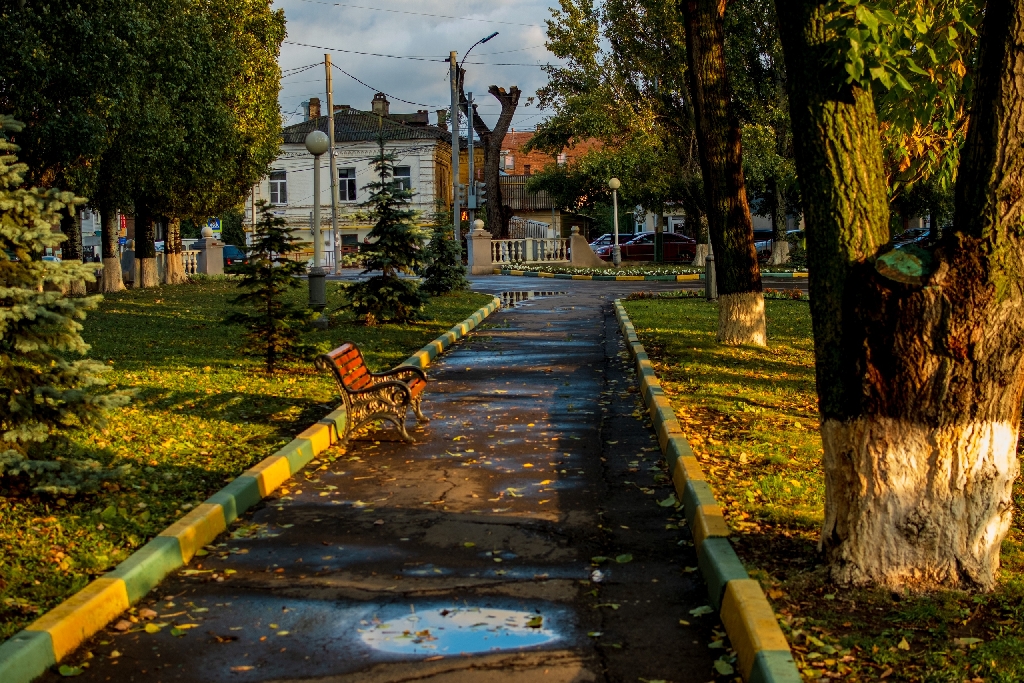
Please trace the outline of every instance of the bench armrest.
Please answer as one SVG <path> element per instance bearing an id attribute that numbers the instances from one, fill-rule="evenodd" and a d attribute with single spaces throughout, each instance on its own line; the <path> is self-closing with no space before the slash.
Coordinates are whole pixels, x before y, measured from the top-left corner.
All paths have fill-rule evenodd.
<path id="1" fill-rule="evenodd" d="M 407 402 L 412 400 L 412 394 L 410 388 L 405 382 L 393 380 L 384 380 L 386 381 L 377 382 L 359 390 L 347 390 L 350 396 L 355 397 L 361 397 L 383 392 L 381 390 L 393 389 L 397 390 L 399 394 L 404 394 Z"/>
<path id="2" fill-rule="evenodd" d="M 394 376 L 400 379 L 402 375 L 411 374 L 416 375 L 426 383 L 427 381 L 427 377 L 424 370 L 413 366 L 400 366 L 384 372 L 374 374 L 378 377 L 389 377 Z"/>

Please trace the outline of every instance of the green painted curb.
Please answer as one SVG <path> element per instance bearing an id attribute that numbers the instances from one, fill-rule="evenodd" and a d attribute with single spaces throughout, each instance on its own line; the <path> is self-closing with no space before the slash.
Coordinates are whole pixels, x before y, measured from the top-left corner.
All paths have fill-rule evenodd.
<path id="1" fill-rule="evenodd" d="M 572 278 L 572 274 L 557 273 L 555 274 L 554 275 L 555 279 L 567 279 L 571 280 Z"/>
<path id="2" fill-rule="evenodd" d="M 802 683 L 803 679 L 798 672 L 791 651 L 771 650 L 757 652 L 748 683 Z"/>
<path id="3" fill-rule="evenodd" d="M 157 536 L 136 551 L 113 570 L 103 575 L 103 578 L 121 578 L 125 583 L 129 602 L 134 603 L 159 584 L 162 579 L 175 569 L 184 564 L 179 541 L 175 536 Z"/>
<path id="4" fill-rule="evenodd" d="M 261 500 L 258 479 L 249 475 L 240 475 L 229 484 L 207 499 L 205 503 L 220 505 L 224 512 L 225 522 L 229 525 L 247 509 Z M 131 602 L 135 600 L 130 597 Z"/>
<path id="5" fill-rule="evenodd" d="M 670 472 L 674 470 L 677 461 L 680 457 L 693 456 L 693 452 L 688 442 L 680 434 L 671 434 L 664 455 Z"/>
<path id="6" fill-rule="evenodd" d="M 158 535 L 122 562 L 113 570 L 98 578 L 105 579 L 120 579 L 125 585 L 129 603 L 134 603 L 158 585 L 168 574 L 184 565 L 178 537 Z M 28 683 L 56 664 L 52 638 L 48 632 L 22 630 L 0 645 L 0 683 Z M 258 479 L 244 473 L 206 500 L 206 504 L 220 505 L 225 521 L 228 525 L 243 512 L 261 500 Z M 440 343 L 442 351 L 468 333 L 500 306 L 500 299 L 494 298 L 490 303 L 406 360 L 401 365 L 425 366 L 420 354 L 426 354 L 431 361 L 439 353 L 434 343 Z M 306 438 L 296 438 L 255 466 L 279 456 L 286 457 L 292 475 L 300 470 L 318 454 L 312 441 Z M 337 443 L 336 436 L 342 432 L 347 417 L 343 409 L 336 409 L 314 424 L 334 426 L 328 449 Z"/>
<path id="7" fill-rule="evenodd" d="M 697 509 L 702 506 L 718 504 L 714 496 L 710 485 L 705 481 L 691 481 L 686 482 L 682 500 L 685 516 L 692 528 L 695 518 Z"/>
<path id="8" fill-rule="evenodd" d="M 40 675 L 56 663 L 50 633 L 43 631 L 21 631 L 0 645 L 0 681 L 7 683 L 28 682 Z"/>
<path id="9" fill-rule="evenodd" d="M 710 537 L 704 540 L 697 551 L 698 557 L 698 565 L 706 581 L 710 600 L 716 611 L 720 610 L 727 583 L 735 579 L 749 579 L 749 576 L 729 540 L 725 538 Z"/>

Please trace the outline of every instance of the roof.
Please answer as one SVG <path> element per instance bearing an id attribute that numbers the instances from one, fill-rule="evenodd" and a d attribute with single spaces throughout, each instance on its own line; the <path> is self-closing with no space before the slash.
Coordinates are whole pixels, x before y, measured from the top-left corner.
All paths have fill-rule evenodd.
<path id="1" fill-rule="evenodd" d="M 548 193 L 544 190 L 533 192 L 527 190 L 528 175 L 502 175 L 499 179 L 501 186 L 502 203 L 513 210 L 528 211 L 549 210 L 557 207 Z"/>
<path id="2" fill-rule="evenodd" d="M 425 125 L 410 125 L 399 120 L 416 115 L 402 115 L 380 116 L 374 113 L 347 108 L 335 111 L 335 142 L 377 141 L 382 131 L 386 140 L 437 140 L 451 143 L 451 134 L 435 126 Z M 283 128 L 283 142 L 287 144 L 303 144 L 307 135 L 317 129 L 327 133 L 329 120 L 327 116 L 322 116 Z"/>

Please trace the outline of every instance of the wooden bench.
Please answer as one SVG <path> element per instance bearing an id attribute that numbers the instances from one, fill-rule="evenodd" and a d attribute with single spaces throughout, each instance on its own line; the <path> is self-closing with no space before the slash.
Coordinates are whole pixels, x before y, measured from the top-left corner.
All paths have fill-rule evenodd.
<path id="1" fill-rule="evenodd" d="M 345 433 L 340 435 L 342 442 L 346 441 L 351 433 L 368 424 L 380 420 L 386 420 L 395 424 L 404 439 L 410 442 L 415 441 L 406 430 L 405 424 L 407 409 L 411 406 L 418 421 L 428 421 L 420 409 L 421 396 L 427 382 L 426 374 L 422 369 L 410 366 L 400 366 L 381 373 L 370 372 L 358 347 L 353 342 L 347 342 L 332 351 L 317 357 L 314 363 L 318 369 L 332 371 L 339 388 L 347 414 Z"/>

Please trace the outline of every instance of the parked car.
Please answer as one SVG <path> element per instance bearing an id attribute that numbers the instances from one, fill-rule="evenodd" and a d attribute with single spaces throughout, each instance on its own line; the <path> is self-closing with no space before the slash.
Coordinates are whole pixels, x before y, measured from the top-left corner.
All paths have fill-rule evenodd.
<path id="1" fill-rule="evenodd" d="M 590 245 L 591 249 L 596 252 L 599 248 L 613 244 L 613 233 L 605 233 L 591 242 Z M 619 238 L 619 244 L 621 245 L 634 238 L 634 235 L 630 234 L 624 234 L 620 233 Z"/>
<path id="2" fill-rule="evenodd" d="M 248 262 L 246 254 L 238 247 L 234 245 L 226 244 L 223 249 L 223 258 L 224 266 L 226 267 L 243 264 Z"/>
<path id="3" fill-rule="evenodd" d="M 906 247 L 911 245 L 921 247 L 927 247 L 931 242 L 931 233 L 929 228 L 911 228 L 894 237 L 892 242 L 897 249 Z"/>
<path id="4" fill-rule="evenodd" d="M 663 233 L 663 261 L 668 262 L 689 262 L 694 259 L 696 252 L 696 242 L 692 238 L 676 233 Z M 639 234 L 628 242 L 620 245 L 621 259 L 625 261 L 654 261 L 655 232 L 645 232 Z M 612 244 L 596 249 L 596 254 L 604 260 L 612 260 Z"/>

